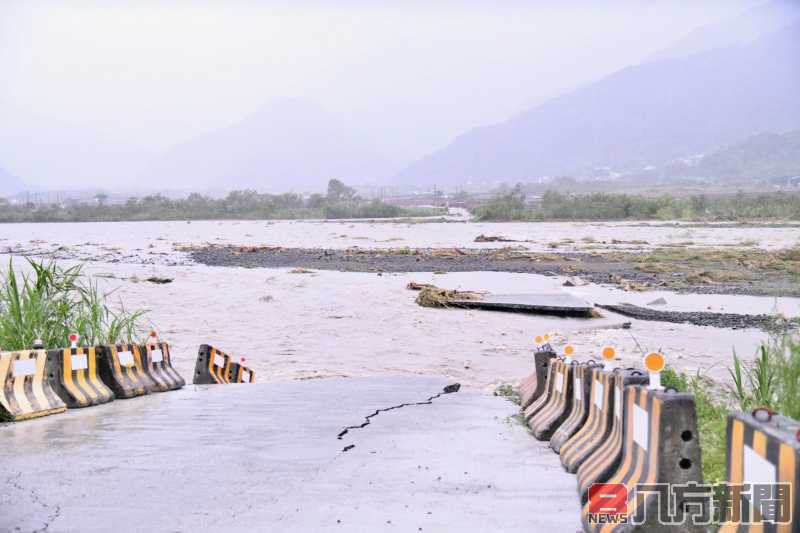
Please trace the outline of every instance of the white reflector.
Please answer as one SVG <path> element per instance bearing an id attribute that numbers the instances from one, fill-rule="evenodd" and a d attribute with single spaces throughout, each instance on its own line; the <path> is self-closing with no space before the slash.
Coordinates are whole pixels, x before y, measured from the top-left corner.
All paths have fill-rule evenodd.
<path id="1" fill-rule="evenodd" d="M 648 438 L 649 416 L 647 412 L 638 405 L 634 403 L 633 407 L 634 411 L 633 416 L 633 422 L 634 430 L 633 435 L 634 441 L 638 443 L 646 452 L 648 448 Z"/>
<path id="2" fill-rule="evenodd" d="M 122 366 L 129 367 L 134 365 L 134 357 L 130 351 L 120 351 L 117 353 L 119 361 Z"/>
<path id="3" fill-rule="evenodd" d="M 595 390 L 594 403 L 598 409 L 602 409 L 603 406 L 604 386 L 600 381 L 595 381 Z"/>
<path id="4" fill-rule="evenodd" d="M 151 359 L 153 363 L 156 363 L 161 362 L 164 360 L 162 351 L 159 349 L 155 348 L 151 350 Z"/>
<path id="5" fill-rule="evenodd" d="M 88 358 L 86 354 L 77 354 L 75 355 L 71 355 L 71 364 L 72 370 L 84 370 L 88 369 Z"/>
<path id="6" fill-rule="evenodd" d="M 36 363 L 35 359 L 22 359 L 18 360 L 15 360 L 13 364 L 13 376 L 25 376 L 34 374 L 36 369 Z"/>

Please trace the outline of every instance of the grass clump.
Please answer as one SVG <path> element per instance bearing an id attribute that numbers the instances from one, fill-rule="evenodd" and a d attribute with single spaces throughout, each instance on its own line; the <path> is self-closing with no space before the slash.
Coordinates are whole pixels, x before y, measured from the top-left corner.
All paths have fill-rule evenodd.
<path id="1" fill-rule="evenodd" d="M 7 271 L 0 281 L 0 346 L 4 350 L 30 349 L 39 338 L 46 348 L 69 347 L 68 335 L 73 332 L 80 334 L 80 343 L 91 345 L 124 342 L 141 342 L 146 338 L 147 326 L 144 322 L 145 310 L 128 311 L 120 302 L 119 307 L 111 307 L 108 302 L 109 293 L 103 293 L 93 279 L 83 275 L 81 265 L 63 268 L 53 262 L 35 261 L 29 258 L 30 272 L 17 272 L 10 260 Z"/>
<path id="2" fill-rule="evenodd" d="M 502 397 L 508 400 L 517 405 L 520 405 L 521 400 L 517 388 L 510 384 L 500 384 L 494 391 L 494 396 Z"/>
<path id="3" fill-rule="evenodd" d="M 734 351 L 733 365 L 729 370 L 733 383 L 731 390 L 741 410 L 748 412 L 757 407 L 765 406 L 773 411 L 795 419 L 800 419 L 800 339 L 796 334 L 785 333 L 774 336 L 760 346 L 753 362 L 748 364 L 742 361 Z"/>

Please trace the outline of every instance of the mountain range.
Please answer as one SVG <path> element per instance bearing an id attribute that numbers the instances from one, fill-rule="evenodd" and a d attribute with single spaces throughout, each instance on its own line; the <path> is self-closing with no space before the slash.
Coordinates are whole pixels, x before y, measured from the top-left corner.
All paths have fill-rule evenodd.
<path id="1" fill-rule="evenodd" d="M 759 132 L 782 132 L 800 127 L 800 23 L 765 35 L 747 44 L 709 50 L 682 58 L 657 60 L 624 69 L 571 93 L 558 97 L 502 123 L 476 129 L 457 138 L 448 146 L 418 161 L 400 173 L 396 179 L 402 182 L 453 185 L 466 182 L 523 181 L 542 176 L 586 172 L 598 167 L 633 168 L 659 163 L 675 158 L 708 151 Z"/>
<path id="2" fill-rule="evenodd" d="M 200 136 L 176 146 L 157 158 L 143 170 L 140 178 L 146 182 L 164 182 L 177 177 L 190 177 L 193 189 L 217 187 L 222 183 L 234 182 L 237 186 L 284 192 L 289 187 L 322 189 L 330 178 L 341 178 L 352 181 L 375 183 L 385 178 L 392 164 L 388 159 L 378 154 L 364 138 L 360 138 L 347 124 L 313 102 L 300 99 L 274 100 L 249 116 L 227 128 Z"/>
<path id="3" fill-rule="evenodd" d="M 508 120 L 468 131 L 415 162 L 393 160 L 378 152 L 351 117 L 338 116 L 305 99 L 274 100 L 230 126 L 204 133 L 157 154 L 110 139 L 109 135 L 17 110 L 0 102 L 0 165 L 7 169 L 0 179 L 10 192 L 27 184 L 63 189 L 97 186 L 118 190 L 174 188 L 193 190 L 251 188 L 273 192 L 321 190 L 328 179 L 339 178 L 349 183 L 457 187 L 469 182 L 486 184 L 532 180 L 546 176 L 591 174 L 600 169 L 629 172 L 651 167 L 665 168 L 676 160 L 694 159 L 701 165 L 745 165 L 745 161 L 725 164 L 724 149 L 744 140 L 758 144 L 759 134 L 781 134 L 800 128 L 800 2 L 795 0 L 770 0 L 733 19 L 698 29 L 638 64 L 620 70 L 522 112 Z"/>

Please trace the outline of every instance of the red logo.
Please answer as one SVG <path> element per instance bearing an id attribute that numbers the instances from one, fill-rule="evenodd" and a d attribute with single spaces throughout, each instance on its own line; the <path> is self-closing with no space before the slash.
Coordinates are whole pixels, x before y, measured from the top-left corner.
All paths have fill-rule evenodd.
<path id="1" fill-rule="evenodd" d="M 627 513 L 627 504 L 628 494 L 627 487 L 623 484 L 594 483 L 589 489 L 589 513 L 601 515 L 622 515 Z"/>

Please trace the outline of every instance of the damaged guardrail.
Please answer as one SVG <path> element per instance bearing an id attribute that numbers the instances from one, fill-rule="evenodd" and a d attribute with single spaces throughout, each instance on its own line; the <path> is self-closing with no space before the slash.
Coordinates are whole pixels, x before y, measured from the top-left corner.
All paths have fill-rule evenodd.
<path id="1" fill-rule="evenodd" d="M 234 361 L 232 356 L 210 345 L 204 344 L 199 347 L 195 368 L 193 383 L 200 384 L 255 383 L 255 372 L 245 365 L 245 358 L 241 357 L 238 363 Z"/>

